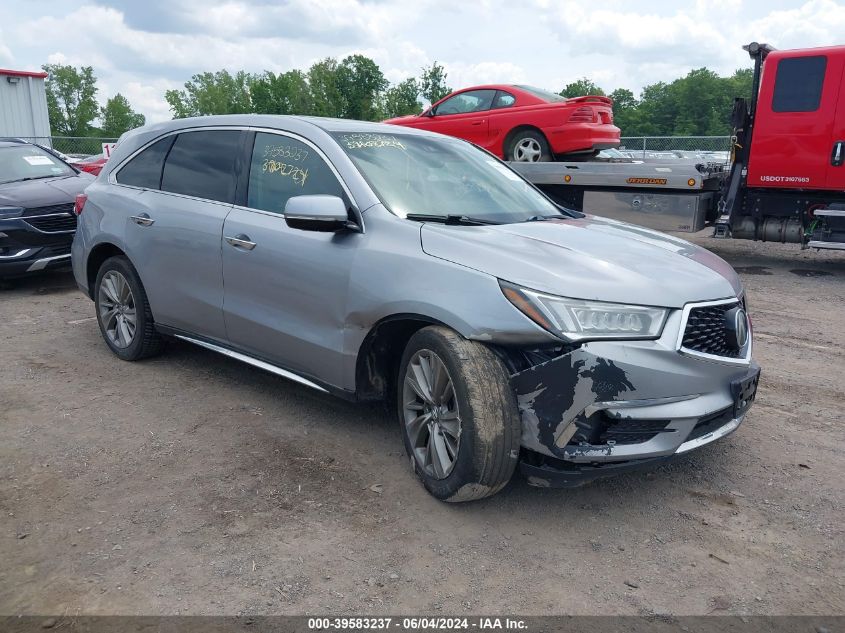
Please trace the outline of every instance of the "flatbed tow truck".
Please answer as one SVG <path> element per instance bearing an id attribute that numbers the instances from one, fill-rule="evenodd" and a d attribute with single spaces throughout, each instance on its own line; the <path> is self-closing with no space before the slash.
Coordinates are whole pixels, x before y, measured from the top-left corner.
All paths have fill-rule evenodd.
<path id="1" fill-rule="evenodd" d="M 845 101 L 845 50 L 845 46 L 783 51 L 755 42 L 743 47 L 754 61 L 753 87 L 750 102 L 737 97 L 732 115 L 733 137 L 730 163 L 612 162 L 511 162 L 511 166 L 561 204 L 582 211 L 664 231 L 696 232 L 712 225 L 715 238 L 757 240 L 799 244 L 803 248 L 845 250 Z"/>

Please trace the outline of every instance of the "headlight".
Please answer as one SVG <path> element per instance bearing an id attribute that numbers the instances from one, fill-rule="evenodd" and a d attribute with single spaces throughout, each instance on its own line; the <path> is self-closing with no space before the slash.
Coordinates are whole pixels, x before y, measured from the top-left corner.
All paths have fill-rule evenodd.
<path id="1" fill-rule="evenodd" d="M 0 218 L 8 218 L 17 217 L 21 215 L 24 210 L 22 207 L 18 207 L 0 206 Z"/>
<path id="2" fill-rule="evenodd" d="M 553 333 L 572 341 L 591 339 L 640 339 L 659 338 L 669 311 L 663 308 L 591 301 L 555 296 L 516 286 L 500 280 L 500 285 L 505 296 L 512 304 L 534 322 Z"/>

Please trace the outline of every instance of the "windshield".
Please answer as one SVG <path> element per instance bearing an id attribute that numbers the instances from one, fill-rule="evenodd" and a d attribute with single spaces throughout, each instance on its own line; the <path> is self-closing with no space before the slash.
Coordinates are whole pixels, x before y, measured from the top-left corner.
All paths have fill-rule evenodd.
<path id="1" fill-rule="evenodd" d="M 549 103 L 562 102 L 567 101 L 567 98 L 559 94 L 555 93 L 531 86 L 523 85 L 517 85 L 516 87 L 528 93 Z"/>
<path id="2" fill-rule="evenodd" d="M 59 159 L 38 147 L 30 144 L 0 147 L 0 183 L 4 183 L 32 179 L 74 175 L 74 171 Z"/>
<path id="3" fill-rule="evenodd" d="M 332 134 L 370 184 L 386 207 L 399 217 L 461 215 L 499 223 L 521 222 L 540 216 L 562 216 L 560 209 L 508 167 L 492 156 L 468 143 L 455 139 L 399 134 L 337 132 Z"/>

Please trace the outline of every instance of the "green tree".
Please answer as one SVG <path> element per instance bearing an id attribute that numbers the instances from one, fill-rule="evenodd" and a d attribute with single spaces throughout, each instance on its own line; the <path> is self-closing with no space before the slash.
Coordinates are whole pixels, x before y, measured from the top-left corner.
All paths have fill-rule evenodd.
<path id="1" fill-rule="evenodd" d="M 268 71 L 261 75 L 253 77 L 249 86 L 253 110 L 257 113 L 274 114 L 288 114 L 309 115 L 313 113 L 314 107 L 313 99 L 306 75 L 301 70 L 292 70 L 278 75 Z"/>
<path id="2" fill-rule="evenodd" d="M 337 117 L 342 117 L 345 110 L 345 100 L 340 91 L 338 79 L 338 64 L 336 59 L 326 58 L 313 64 L 308 70 L 307 77 L 313 99 L 313 113 L 318 116 Z"/>
<path id="3" fill-rule="evenodd" d="M 48 74 L 46 82 L 46 91 L 49 121 L 53 134 L 64 136 L 87 136 L 90 132 L 92 123 L 99 113 L 99 108 L 96 98 L 96 79 L 91 66 L 76 68 L 70 65 L 48 64 L 42 67 Z"/>
<path id="4" fill-rule="evenodd" d="M 447 74 L 443 66 L 434 61 L 431 66 L 422 68 L 419 83 L 419 91 L 423 98 L 432 104 L 438 101 L 453 91 L 446 83 Z"/>
<path id="5" fill-rule="evenodd" d="M 608 96 L 612 99 L 614 110 L 626 110 L 635 109 L 638 103 L 636 98 L 632 91 L 624 88 L 620 88 L 611 92 Z"/>
<path id="6" fill-rule="evenodd" d="M 125 132 L 145 124 L 145 118 L 143 114 L 137 113 L 132 109 L 130 104 L 124 96 L 119 93 L 107 100 L 106 105 L 101 110 L 101 131 L 104 136 L 116 138 Z"/>
<path id="7" fill-rule="evenodd" d="M 168 90 L 164 96 L 176 118 L 220 114 L 247 113 L 252 111 L 249 87 L 252 76 L 242 70 L 233 75 L 225 70 L 221 70 L 215 73 L 207 72 L 195 75 L 185 84 L 185 90 Z"/>
<path id="8" fill-rule="evenodd" d="M 378 104 L 380 95 L 387 89 L 388 83 L 379 67 L 372 59 L 356 54 L 345 58 L 337 67 L 336 76 L 336 85 L 343 98 L 343 107 L 341 117 L 359 120 L 376 120 L 378 116 Z"/>
<path id="9" fill-rule="evenodd" d="M 584 77 L 566 85 L 566 86 L 559 94 L 562 96 L 569 98 L 594 95 L 601 96 L 605 95 L 605 92 L 589 78 Z"/>
<path id="10" fill-rule="evenodd" d="M 637 109 L 639 124 L 638 129 L 628 131 L 629 135 L 664 135 L 671 134 L 678 114 L 678 105 L 670 85 L 663 82 L 658 82 L 643 88 Z"/>
<path id="11" fill-rule="evenodd" d="M 382 118 L 389 118 L 419 113 L 421 109 L 421 105 L 418 98 L 420 91 L 417 80 L 413 78 L 408 78 L 398 84 L 392 86 L 386 90 L 383 96 L 381 110 Z"/>
<path id="12" fill-rule="evenodd" d="M 614 122 L 620 129 L 623 135 L 629 135 L 629 131 L 637 128 L 639 124 L 638 102 L 632 91 L 624 88 L 620 88 L 611 92 L 609 96 L 613 101 L 613 106 Z"/>

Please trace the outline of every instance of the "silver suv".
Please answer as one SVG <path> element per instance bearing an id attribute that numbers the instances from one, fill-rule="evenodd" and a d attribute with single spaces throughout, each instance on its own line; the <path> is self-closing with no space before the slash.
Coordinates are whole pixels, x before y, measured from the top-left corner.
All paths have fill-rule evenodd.
<path id="1" fill-rule="evenodd" d="M 180 120 L 142 128 L 125 135 L 99 177 L 76 203 L 80 216 L 71 256 L 77 283 L 93 300 L 104 341 L 120 359 L 135 361 L 160 352 L 168 336 L 189 341 L 316 389 L 352 400 L 387 400 L 396 412 L 414 469 L 430 493 L 446 501 L 465 501 L 492 495 L 507 484 L 518 464 L 535 486 L 573 485 L 687 452 L 736 430 L 754 398 L 760 368 L 751 360 L 751 334 L 742 287 L 732 267 L 715 255 L 682 240 L 618 222 L 583 215 L 559 207 L 495 157 L 457 138 L 385 125 L 302 117 L 234 115 Z"/>

